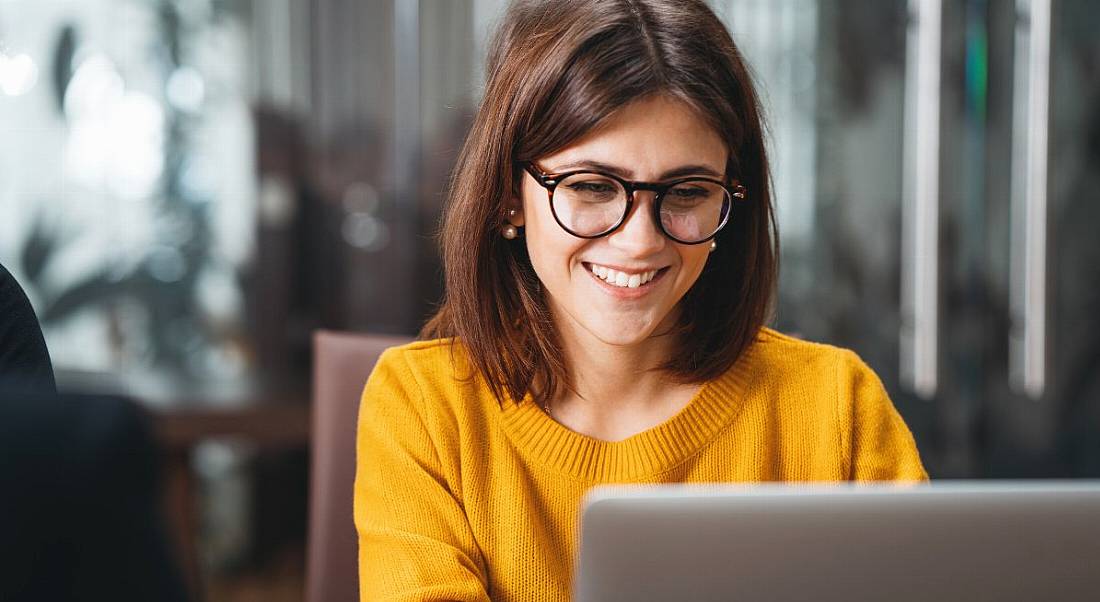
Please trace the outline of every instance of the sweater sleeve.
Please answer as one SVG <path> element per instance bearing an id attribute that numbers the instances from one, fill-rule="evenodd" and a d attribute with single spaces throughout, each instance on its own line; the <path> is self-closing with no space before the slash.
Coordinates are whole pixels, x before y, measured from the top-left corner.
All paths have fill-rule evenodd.
<path id="1" fill-rule="evenodd" d="M 922 464 L 914 437 L 893 404 L 879 378 L 854 352 L 846 351 L 838 369 L 838 400 L 842 413 L 847 414 L 851 429 L 847 446 L 850 456 L 849 479 L 855 481 L 928 481 L 928 476 Z"/>
<path id="2" fill-rule="evenodd" d="M 393 349 L 382 355 L 364 390 L 359 413 L 357 443 L 357 468 L 354 492 L 354 516 L 359 538 L 360 599 L 366 601 L 488 601 L 484 563 L 468 522 L 460 496 L 442 468 L 437 445 L 420 409 L 424 402 L 405 358 Z"/>

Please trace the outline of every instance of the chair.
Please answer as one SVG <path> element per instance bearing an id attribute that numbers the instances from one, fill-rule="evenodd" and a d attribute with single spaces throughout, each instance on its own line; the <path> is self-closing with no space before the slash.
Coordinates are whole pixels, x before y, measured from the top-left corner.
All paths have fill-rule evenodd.
<path id="1" fill-rule="evenodd" d="M 306 602 L 337 602 L 358 600 L 357 538 L 353 520 L 353 484 L 355 472 L 355 443 L 358 406 L 363 387 L 378 358 L 386 348 L 410 342 L 411 338 L 319 331 L 314 334 L 312 450 L 309 525 L 306 576 Z"/>

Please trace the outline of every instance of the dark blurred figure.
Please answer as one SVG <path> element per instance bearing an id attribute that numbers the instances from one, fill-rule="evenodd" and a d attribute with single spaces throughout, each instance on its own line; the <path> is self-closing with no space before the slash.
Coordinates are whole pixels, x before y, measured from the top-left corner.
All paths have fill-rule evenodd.
<path id="1" fill-rule="evenodd" d="M 37 320 L 25 293 L 5 267 L 0 263 L 0 390 L 15 388 L 51 394 L 56 390 L 54 376 L 47 348 Z"/>
<path id="2" fill-rule="evenodd" d="M 115 397 L 56 394 L 53 372 L 41 329 L 25 295 L 10 273 L 0 265 L 0 602 L 89 600 L 136 601 L 186 601 L 181 576 L 170 556 L 160 513 L 158 456 L 146 415 L 134 403 Z"/>

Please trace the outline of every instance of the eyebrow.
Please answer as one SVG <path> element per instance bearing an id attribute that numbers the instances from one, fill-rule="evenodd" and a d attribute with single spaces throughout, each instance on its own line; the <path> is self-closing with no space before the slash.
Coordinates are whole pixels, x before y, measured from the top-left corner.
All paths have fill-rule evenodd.
<path id="1" fill-rule="evenodd" d="M 557 167 L 550 173 L 561 173 L 580 169 L 606 172 L 627 179 L 633 178 L 634 172 L 630 170 L 597 161 L 587 160 L 581 160 L 568 163 Z M 707 166 L 699 164 L 688 164 L 666 171 L 659 176 L 658 181 L 662 181 L 692 175 L 703 175 L 721 179 L 726 176 Z"/>

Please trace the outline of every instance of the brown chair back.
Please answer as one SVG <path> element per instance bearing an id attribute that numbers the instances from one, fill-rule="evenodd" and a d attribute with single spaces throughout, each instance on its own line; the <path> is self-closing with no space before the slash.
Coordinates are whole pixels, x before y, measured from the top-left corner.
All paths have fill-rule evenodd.
<path id="1" fill-rule="evenodd" d="M 353 516 L 353 488 L 356 454 L 356 426 L 360 397 L 365 383 L 378 358 L 386 348 L 410 342 L 411 338 L 319 331 L 314 334 L 312 449 L 310 496 L 310 509 L 306 577 L 306 602 L 338 602 L 358 600 L 357 539 Z"/>

